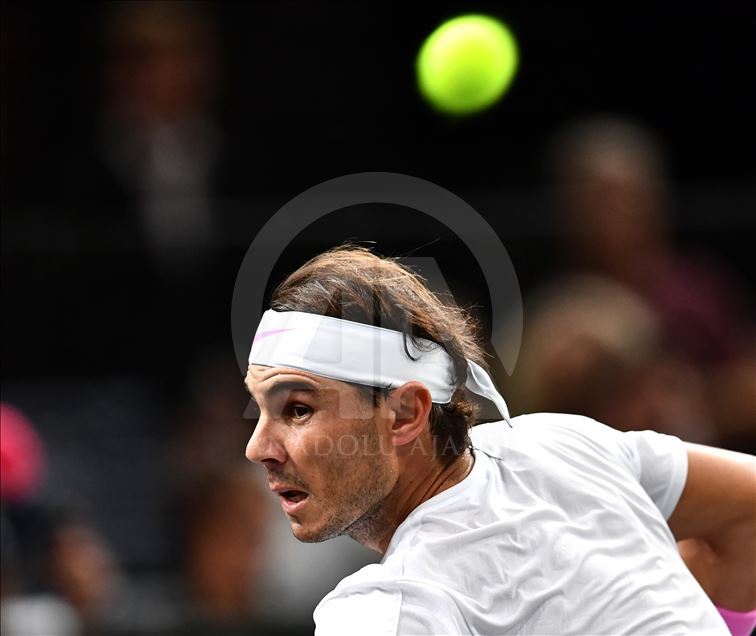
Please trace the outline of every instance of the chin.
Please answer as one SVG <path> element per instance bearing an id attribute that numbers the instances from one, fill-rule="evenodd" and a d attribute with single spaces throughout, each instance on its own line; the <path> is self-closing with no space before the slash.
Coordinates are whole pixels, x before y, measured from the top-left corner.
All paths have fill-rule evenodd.
<path id="1" fill-rule="evenodd" d="M 301 542 L 308 543 L 318 543 L 343 535 L 347 524 L 342 523 L 340 519 L 332 517 L 320 518 L 313 521 L 306 521 L 302 518 L 290 517 L 289 519 L 292 532 L 295 538 Z"/>
<path id="2" fill-rule="evenodd" d="M 313 528 L 295 521 L 291 521 L 291 527 L 294 537 L 299 541 L 305 543 L 317 543 L 325 541 L 337 535 L 329 535 L 320 528 Z"/>

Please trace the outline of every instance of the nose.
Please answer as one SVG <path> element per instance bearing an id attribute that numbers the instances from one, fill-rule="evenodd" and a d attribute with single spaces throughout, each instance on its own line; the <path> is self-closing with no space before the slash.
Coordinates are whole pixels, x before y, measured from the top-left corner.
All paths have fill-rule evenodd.
<path id="1" fill-rule="evenodd" d="M 285 449 L 280 440 L 278 440 L 275 434 L 275 421 L 262 414 L 247 444 L 245 454 L 249 461 L 262 464 L 267 463 L 284 463 L 287 457 Z"/>

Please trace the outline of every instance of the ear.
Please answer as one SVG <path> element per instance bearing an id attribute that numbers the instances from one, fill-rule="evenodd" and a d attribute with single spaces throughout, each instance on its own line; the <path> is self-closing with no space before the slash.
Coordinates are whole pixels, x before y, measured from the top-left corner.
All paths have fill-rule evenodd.
<path id="1" fill-rule="evenodd" d="M 393 446 L 401 446 L 412 443 L 427 428 L 432 402 L 431 394 L 425 385 L 416 381 L 410 381 L 391 391 L 387 399 L 387 404 L 394 414 L 394 420 L 391 426 L 391 438 Z"/>

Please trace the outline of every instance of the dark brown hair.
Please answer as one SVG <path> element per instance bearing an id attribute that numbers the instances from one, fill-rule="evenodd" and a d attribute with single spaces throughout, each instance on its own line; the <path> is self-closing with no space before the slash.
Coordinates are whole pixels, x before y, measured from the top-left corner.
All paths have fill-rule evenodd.
<path id="1" fill-rule="evenodd" d="M 444 462 L 451 462 L 469 446 L 468 430 L 474 424 L 477 407 L 465 397 L 463 388 L 467 377 L 467 358 L 485 367 L 484 354 L 478 340 L 478 324 L 469 314 L 461 309 L 450 299 L 442 299 L 429 290 L 422 278 L 393 259 L 381 257 L 362 247 L 346 245 L 328 251 L 313 258 L 289 276 L 273 293 L 270 307 L 277 311 L 297 311 L 330 316 L 361 323 L 377 325 L 402 332 L 418 346 L 417 338 L 424 338 L 442 346 L 453 359 L 456 389 L 449 404 L 433 404 L 429 419 L 438 457 Z M 375 404 L 385 390 L 369 388 Z"/>

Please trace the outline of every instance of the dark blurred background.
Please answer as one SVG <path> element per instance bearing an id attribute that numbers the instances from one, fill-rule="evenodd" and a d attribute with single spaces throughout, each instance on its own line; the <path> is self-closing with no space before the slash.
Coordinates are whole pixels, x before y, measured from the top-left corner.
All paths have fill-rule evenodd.
<path id="1" fill-rule="evenodd" d="M 326 179 L 363 171 L 391 171 L 422 177 L 459 194 L 498 232 L 514 263 L 526 304 L 521 359 L 511 378 L 493 357 L 492 368 L 514 412 L 557 410 L 586 413 L 620 429 L 648 428 L 753 453 L 756 427 L 756 365 L 751 261 L 756 209 L 753 69 L 756 61 L 756 9 L 747 3 L 477 3 L 135 2 L 2 5 L 2 462 L 3 633 L 309 633 L 316 601 L 342 577 L 375 557 L 346 541 L 300 547 L 266 496 L 264 479 L 245 465 L 245 394 L 231 344 L 230 301 L 240 261 L 259 229 L 288 199 Z M 416 89 L 414 61 L 423 39 L 446 18 L 474 10 L 504 19 L 518 39 L 522 65 L 501 103 L 480 114 L 459 118 L 441 115 L 426 104 Z M 474 255 L 451 231 L 420 213 L 394 206 L 368 205 L 336 211 L 295 238 L 279 260 L 271 285 L 310 257 L 347 240 L 373 242 L 378 252 L 393 256 L 433 257 L 458 302 L 477 305 L 490 338 L 489 294 Z"/>

